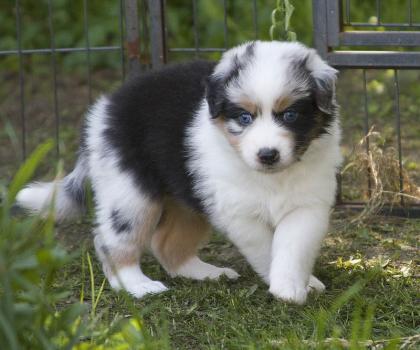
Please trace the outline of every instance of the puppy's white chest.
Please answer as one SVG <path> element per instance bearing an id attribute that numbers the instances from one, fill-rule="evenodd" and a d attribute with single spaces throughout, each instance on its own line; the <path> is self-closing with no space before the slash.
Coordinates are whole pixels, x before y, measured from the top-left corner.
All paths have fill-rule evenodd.
<path id="1" fill-rule="evenodd" d="M 277 182 L 264 181 L 264 179 L 246 179 L 242 178 L 242 181 L 238 183 L 232 179 L 219 179 L 212 181 L 211 185 L 207 187 L 213 199 L 211 205 L 210 210 L 212 218 L 217 222 L 234 220 L 247 218 L 262 221 L 274 227 L 282 213 L 288 210 L 288 203 L 291 203 L 288 199 L 291 195 L 285 188 L 284 184 Z"/>

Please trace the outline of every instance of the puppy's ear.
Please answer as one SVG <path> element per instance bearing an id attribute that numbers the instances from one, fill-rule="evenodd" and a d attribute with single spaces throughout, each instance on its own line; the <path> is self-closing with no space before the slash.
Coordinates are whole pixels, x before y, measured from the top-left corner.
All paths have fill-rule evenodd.
<path id="1" fill-rule="evenodd" d="M 316 86 L 315 93 L 316 102 L 318 107 L 321 111 L 330 115 L 334 113 L 336 108 L 335 93 L 335 85 L 336 77 L 334 72 L 333 76 L 329 75 L 325 75 L 321 77 L 315 77 L 315 82 Z"/>
<path id="2" fill-rule="evenodd" d="M 211 116 L 213 119 L 218 117 L 222 111 L 223 107 L 224 97 L 224 84 L 223 80 L 219 77 L 212 75 L 206 79 L 206 98 Z"/>
<path id="3" fill-rule="evenodd" d="M 320 110 L 325 113 L 330 115 L 335 113 L 336 108 L 335 93 L 335 85 L 338 71 L 333 68 L 323 61 L 316 52 L 315 50 L 311 50 L 311 52 L 307 60 L 307 66 L 315 82 L 315 96 L 317 105 Z"/>

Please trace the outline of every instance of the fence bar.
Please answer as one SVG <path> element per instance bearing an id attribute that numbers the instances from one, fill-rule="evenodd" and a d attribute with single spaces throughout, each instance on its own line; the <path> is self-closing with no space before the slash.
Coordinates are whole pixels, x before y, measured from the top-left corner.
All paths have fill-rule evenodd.
<path id="1" fill-rule="evenodd" d="M 223 52 L 227 50 L 224 48 L 169 48 L 168 51 L 171 52 L 176 52 L 193 53 L 197 54 L 198 53 L 204 53 Z"/>
<path id="2" fill-rule="evenodd" d="M 338 42 L 329 39 L 329 44 L 332 46 L 337 46 L 341 45 L 348 46 L 420 46 L 420 36 L 418 32 L 412 31 L 393 31 L 383 32 L 361 31 L 348 31 L 340 33 Z"/>
<path id="3" fill-rule="evenodd" d="M 413 6 L 412 1 L 413 0 L 409 0 L 408 5 L 408 17 L 409 25 L 411 26 L 413 22 L 412 11 Z"/>
<path id="4" fill-rule="evenodd" d="M 379 215 L 392 216 L 410 218 L 420 218 L 420 206 L 411 203 L 410 208 L 402 207 L 398 207 L 389 205 L 385 205 L 380 208 L 377 214 Z M 357 212 L 364 210 L 366 206 L 366 203 L 344 203 L 337 205 L 338 209 L 343 210 L 347 210 Z"/>
<path id="5" fill-rule="evenodd" d="M 253 23 L 254 27 L 255 39 L 257 40 L 259 36 L 258 21 L 258 9 L 256 0 L 253 0 Z"/>
<path id="6" fill-rule="evenodd" d="M 339 170 L 336 175 L 337 184 L 336 201 L 335 205 L 340 205 L 343 203 L 342 194 L 342 176 Z"/>
<path id="7" fill-rule="evenodd" d="M 55 40 L 55 35 L 53 23 L 53 17 L 52 15 L 53 11 L 52 4 L 51 0 L 48 0 L 48 18 L 50 35 L 51 53 L 51 61 L 53 76 L 53 85 L 54 107 L 55 127 L 56 149 L 56 154 L 58 159 L 60 154 L 59 150 L 60 144 L 60 139 L 59 135 L 60 127 L 60 121 L 58 105 L 57 87 L 58 89 L 57 80 L 57 67 L 56 63 Z"/>
<path id="8" fill-rule="evenodd" d="M 381 0 L 376 0 L 376 11 L 377 21 L 377 25 L 380 25 L 381 23 Z"/>
<path id="9" fill-rule="evenodd" d="M 366 153 L 369 157 L 370 151 L 369 127 L 369 120 L 368 101 L 367 80 L 366 75 L 366 71 L 367 70 L 363 69 L 363 79 L 364 101 L 364 125 L 365 143 Z M 370 199 L 371 195 L 372 188 L 371 179 L 371 169 L 368 165 L 367 171 L 368 181 L 367 180 L 368 190 L 368 196 Z"/>
<path id="10" fill-rule="evenodd" d="M 351 17 L 350 13 L 351 9 L 350 4 L 350 0 L 346 0 L 346 24 L 348 24 L 351 22 L 350 15 Z"/>
<path id="11" fill-rule="evenodd" d="M 380 27 L 399 28 L 409 28 L 416 29 L 420 28 L 420 23 L 402 23 L 398 22 L 394 23 L 383 23 L 379 24 L 381 25 L 364 22 L 351 22 L 347 24 L 353 27 L 369 27 L 376 28 Z"/>
<path id="12" fill-rule="evenodd" d="M 119 16 L 119 20 L 120 40 L 120 59 L 121 65 L 122 81 L 126 80 L 125 79 L 126 72 L 125 71 L 125 64 L 124 45 L 124 38 L 123 19 L 123 11 L 124 9 L 123 4 L 123 0 L 120 0 Z"/>
<path id="13" fill-rule="evenodd" d="M 90 105 L 92 101 L 91 84 L 91 67 L 90 44 L 88 28 L 89 23 L 88 20 L 88 16 L 87 1 L 89 0 L 83 0 L 83 5 L 84 27 L 84 32 L 86 48 L 86 57 L 87 69 L 88 91 L 88 99 Z"/>
<path id="14" fill-rule="evenodd" d="M 53 50 L 50 48 L 45 48 L 41 49 L 10 50 L 6 50 L 0 51 L 0 56 L 15 55 L 19 55 L 42 54 L 51 54 Z M 86 52 L 87 50 L 84 46 L 79 48 L 55 48 L 54 52 L 59 53 L 82 52 Z M 91 47 L 90 50 L 93 51 L 116 51 L 120 50 L 120 46 L 101 46 L 99 47 Z"/>
<path id="15" fill-rule="evenodd" d="M 327 20 L 328 16 L 327 11 L 327 4 L 326 0 L 313 0 L 312 3 L 313 22 L 314 30 L 313 36 L 314 40 L 314 44 L 316 48 L 321 57 L 325 58 L 326 60 L 328 52 L 327 35 Z"/>
<path id="16" fill-rule="evenodd" d="M 125 0 L 125 8 L 126 30 L 128 60 L 129 70 L 130 74 L 140 72 L 141 68 L 140 69 L 139 41 L 139 30 L 138 15 L 137 0 Z"/>
<path id="17" fill-rule="evenodd" d="M 420 52 L 399 52 L 377 51 L 338 51 L 327 54 L 327 61 L 335 67 L 360 68 L 378 69 L 389 68 L 409 68 L 411 69 L 420 68 Z"/>
<path id="18" fill-rule="evenodd" d="M 199 37 L 198 28 L 197 9 L 197 5 L 196 0 L 192 0 L 193 19 L 194 37 L 195 55 L 196 59 L 198 57 L 199 49 Z"/>
<path id="19" fill-rule="evenodd" d="M 159 67 L 166 63 L 166 48 L 165 37 L 164 4 L 163 0 L 148 0 L 149 11 L 150 13 L 150 17 L 151 53 L 152 64 L 153 68 Z"/>
<path id="20" fill-rule="evenodd" d="M 24 89 L 25 85 L 24 68 L 23 63 L 22 46 L 21 23 L 21 19 L 20 4 L 19 0 L 16 0 L 15 4 L 16 10 L 16 27 L 17 39 L 18 51 L 17 49 L 19 64 L 19 78 L 20 100 L 20 115 L 21 123 L 22 145 L 22 160 L 26 160 L 26 129 L 25 106 L 25 94 Z"/>
<path id="21" fill-rule="evenodd" d="M 146 47 L 149 46 L 150 48 L 150 33 L 148 23 L 148 7 L 146 1 L 147 0 L 141 0 L 140 7 L 140 15 L 141 29 L 141 33 L 143 40 L 143 44 L 139 47 L 140 53 L 140 62 L 142 66 L 142 51 L 144 54 L 147 50 Z"/>
<path id="22" fill-rule="evenodd" d="M 396 121 L 397 143 L 398 152 L 399 170 L 399 190 L 402 195 L 403 192 L 403 179 L 402 162 L 402 158 L 401 135 L 401 129 L 400 106 L 400 100 L 399 95 L 400 97 L 399 79 L 398 70 L 394 68 L 394 75 L 395 97 L 395 113 Z M 400 198 L 402 206 L 404 203 L 404 197 L 402 196 Z"/>
<path id="23" fill-rule="evenodd" d="M 341 0 L 328 0 L 327 3 L 327 19 L 328 41 L 329 46 L 339 46 L 339 34 L 341 30 Z"/>
<path id="24" fill-rule="evenodd" d="M 228 36 L 227 19 L 227 0 L 223 0 L 224 18 L 224 47 L 227 48 L 228 46 Z"/>

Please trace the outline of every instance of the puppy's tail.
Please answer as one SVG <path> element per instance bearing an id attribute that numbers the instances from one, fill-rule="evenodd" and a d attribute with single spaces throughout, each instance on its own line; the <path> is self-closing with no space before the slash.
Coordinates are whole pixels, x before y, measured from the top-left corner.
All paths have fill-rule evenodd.
<path id="1" fill-rule="evenodd" d="M 18 208 L 22 208 L 33 214 L 45 215 L 52 207 L 54 211 L 56 220 L 61 221 L 68 218 L 72 218 L 78 216 L 83 212 L 86 205 L 85 183 L 88 173 L 88 161 L 84 152 L 81 152 L 75 166 L 74 170 L 62 179 L 52 182 L 35 182 L 30 184 L 24 188 L 17 194 L 16 203 Z"/>

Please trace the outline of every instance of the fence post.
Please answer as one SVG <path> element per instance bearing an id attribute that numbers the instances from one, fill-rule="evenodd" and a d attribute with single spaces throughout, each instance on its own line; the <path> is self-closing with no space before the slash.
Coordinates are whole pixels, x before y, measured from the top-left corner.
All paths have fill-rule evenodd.
<path id="1" fill-rule="evenodd" d="M 148 0 L 148 4 L 150 16 L 150 43 L 151 51 L 152 67 L 155 68 L 159 67 L 166 63 L 166 53 L 165 20 L 165 0 Z"/>
<path id="2" fill-rule="evenodd" d="M 327 58 L 328 49 L 327 30 L 327 19 L 326 21 L 327 4 L 326 0 L 312 0 L 313 27 L 314 31 L 313 32 L 314 41 L 314 45 L 321 57 L 325 59 Z"/>
<path id="3" fill-rule="evenodd" d="M 126 32 L 126 43 L 128 58 L 128 68 L 129 74 L 139 73 L 141 69 L 140 63 L 139 40 L 139 28 L 138 13 L 137 0 L 124 0 L 125 10 Z"/>

